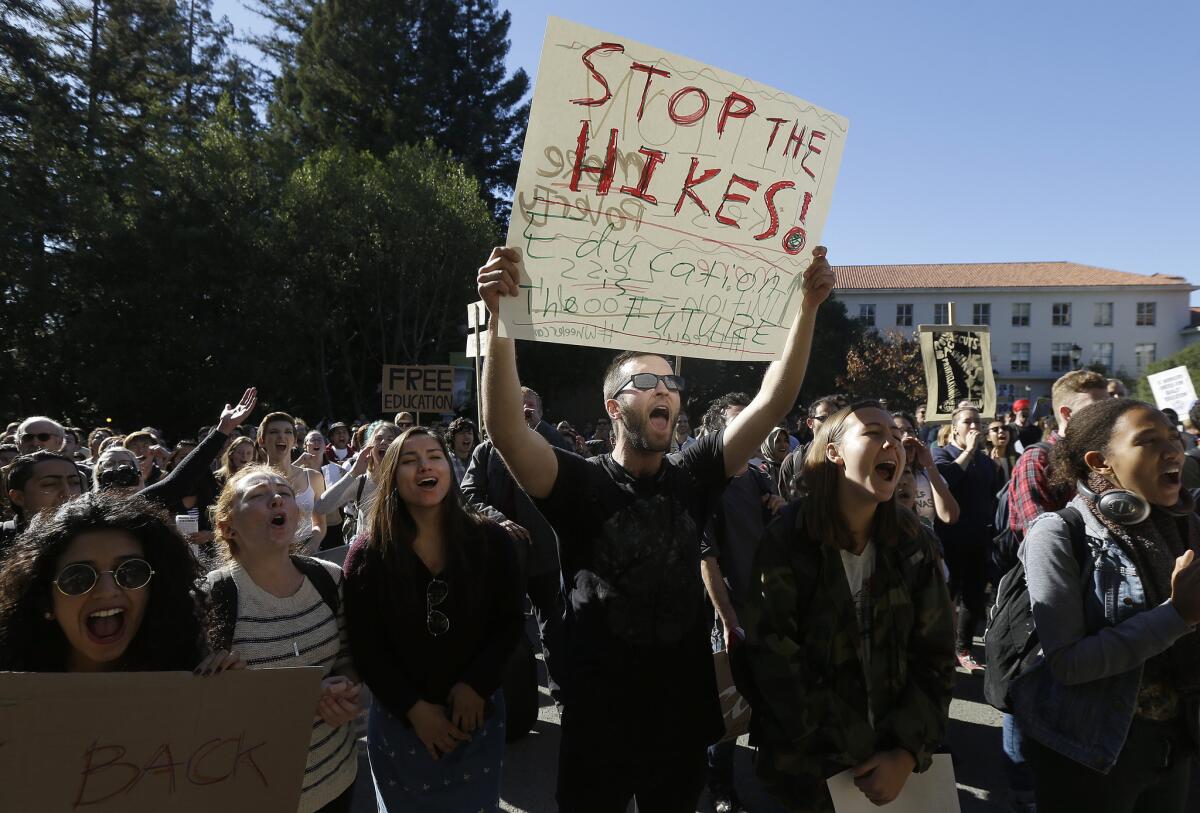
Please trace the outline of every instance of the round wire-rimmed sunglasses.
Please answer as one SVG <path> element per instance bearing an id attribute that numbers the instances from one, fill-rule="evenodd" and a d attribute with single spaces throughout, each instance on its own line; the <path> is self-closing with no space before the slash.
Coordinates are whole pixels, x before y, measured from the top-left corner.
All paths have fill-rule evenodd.
<path id="1" fill-rule="evenodd" d="M 55 578 L 54 583 L 59 592 L 66 596 L 75 597 L 83 595 L 91 591 L 99 581 L 100 576 L 106 573 L 111 574 L 116 584 L 124 590 L 132 590 L 144 588 L 148 584 L 155 572 L 147 561 L 135 558 L 126 560 L 112 570 L 99 571 L 90 564 L 79 562 L 68 565 Z"/>
<path id="2" fill-rule="evenodd" d="M 427 606 L 427 631 L 435 637 L 447 633 L 450 627 L 450 620 L 444 612 L 434 608 L 446 601 L 448 594 L 448 584 L 443 580 L 435 578 L 429 582 L 426 590 Z"/>

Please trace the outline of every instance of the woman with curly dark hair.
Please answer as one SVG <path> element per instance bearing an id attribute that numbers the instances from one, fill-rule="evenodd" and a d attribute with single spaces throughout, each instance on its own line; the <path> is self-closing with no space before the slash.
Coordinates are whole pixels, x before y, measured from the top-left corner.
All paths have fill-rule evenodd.
<path id="1" fill-rule="evenodd" d="M 206 658 L 206 605 L 197 587 L 198 565 L 167 514 L 143 497 L 103 491 L 86 494 L 35 518 L 15 543 L 0 579 L 0 671 L 63 672 L 196 670 L 209 673 L 239 666 L 237 657 L 221 651 Z"/>

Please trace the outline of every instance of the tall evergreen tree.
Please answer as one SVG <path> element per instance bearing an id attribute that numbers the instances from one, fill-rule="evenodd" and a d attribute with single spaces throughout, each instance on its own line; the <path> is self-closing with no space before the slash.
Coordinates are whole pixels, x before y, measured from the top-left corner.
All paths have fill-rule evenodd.
<path id="1" fill-rule="evenodd" d="M 384 156 L 397 146 L 430 139 L 467 165 L 481 182 L 481 193 L 499 219 L 507 218 L 507 197 L 515 180 L 529 107 L 520 103 L 530 86 L 523 69 L 505 77 L 510 14 L 498 11 L 494 0 L 330 0 L 313 5 L 309 24 L 295 47 L 294 64 L 283 65 L 272 117 L 302 154 L 336 143 Z M 296 19 L 301 4 L 296 0 L 260 0 L 278 11 L 277 17 L 287 22 Z M 290 56 L 286 46 L 277 53 Z"/>

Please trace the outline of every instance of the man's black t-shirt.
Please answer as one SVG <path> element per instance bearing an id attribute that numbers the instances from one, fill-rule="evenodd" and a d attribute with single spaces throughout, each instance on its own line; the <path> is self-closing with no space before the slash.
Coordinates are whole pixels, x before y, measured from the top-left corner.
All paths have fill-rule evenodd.
<path id="1" fill-rule="evenodd" d="M 552 493 L 537 504 L 557 532 L 567 600 L 567 710 L 565 723 L 597 748 L 618 747 L 656 753 L 687 743 L 698 745 L 714 742 L 723 732 L 709 640 L 711 619 L 700 574 L 700 535 L 726 483 L 722 434 L 712 434 L 665 459 L 657 475 L 636 479 L 608 455 L 586 459 L 556 448 L 559 470 Z"/>

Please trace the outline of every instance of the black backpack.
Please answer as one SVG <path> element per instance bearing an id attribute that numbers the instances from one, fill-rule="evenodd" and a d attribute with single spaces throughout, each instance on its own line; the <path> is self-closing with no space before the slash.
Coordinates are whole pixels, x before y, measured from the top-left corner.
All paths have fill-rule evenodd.
<path id="1" fill-rule="evenodd" d="M 988 703 L 1002 712 L 1010 711 L 1008 693 L 1012 682 L 1030 666 L 1041 648 L 1034 622 L 1024 564 L 1018 561 L 997 585 L 995 602 L 989 611 L 987 628 L 985 632 L 985 652 L 987 668 L 984 675 L 984 695 Z M 1082 573 L 1091 556 L 1082 515 L 1073 507 L 1069 506 L 1057 512 L 1068 526 L 1073 553 Z"/>
<path id="2" fill-rule="evenodd" d="M 1010 475 L 1010 479 L 996 494 L 996 508 L 994 516 L 993 528 L 996 532 L 993 538 L 991 553 L 991 563 L 997 575 L 1004 575 L 1017 563 L 1017 551 L 1022 540 L 1010 527 L 1010 512 L 1009 507 L 1010 489 L 1015 473 L 1015 469 Z M 1050 450 L 1052 446 L 1047 442 L 1039 442 L 1026 448 L 1023 453 L 1035 448 Z"/>
<path id="3" fill-rule="evenodd" d="M 214 649 L 231 650 L 237 618 L 238 598 L 237 587 L 232 575 L 227 572 L 215 571 L 209 577 L 209 597 L 212 610 L 213 625 L 211 642 Z M 336 580 L 318 559 L 291 554 L 290 559 L 299 571 L 310 580 L 336 619 L 340 605 Z"/>

